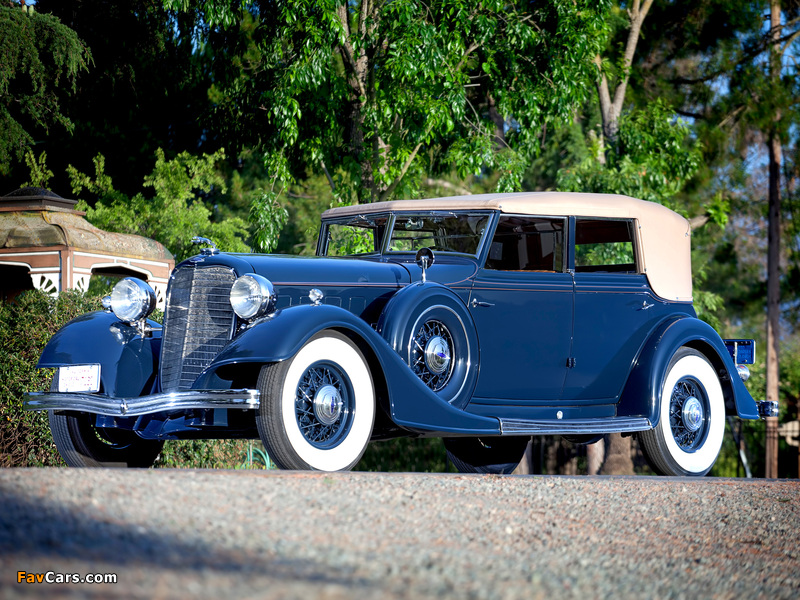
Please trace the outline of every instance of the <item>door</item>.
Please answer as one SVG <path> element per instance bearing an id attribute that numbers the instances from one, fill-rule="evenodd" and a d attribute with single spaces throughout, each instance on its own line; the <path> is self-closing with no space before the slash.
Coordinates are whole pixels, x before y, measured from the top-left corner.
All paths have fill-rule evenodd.
<path id="1" fill-rule="evenodd" d="M 524 404 L 528 401 L 558 400 L 564 383 L 570 351 L 573 314 L 573 282 L 571 273 L 567 273 L 564 250 L 566 219 L 503 215 L 499 219 L 484 267 L 476 273 L 469 305 L 477 330 L 480 347 L 480 369 L 475 395 L 476 399 L 510 400 L 509 404 Z"/>
<path id="2" fill-rule="evenodd" d="M 640 267 L 635 221 L 629 220 L 579 218 L 575 219 L 575 313 L 571 367 L 568 371 L 563 394 L 563 402 L 577 401 L 602 404 L 614 403 L 624 384 L 644 338 L 662 313 L 663 302 L 652 295 L 647 280 Z"/>

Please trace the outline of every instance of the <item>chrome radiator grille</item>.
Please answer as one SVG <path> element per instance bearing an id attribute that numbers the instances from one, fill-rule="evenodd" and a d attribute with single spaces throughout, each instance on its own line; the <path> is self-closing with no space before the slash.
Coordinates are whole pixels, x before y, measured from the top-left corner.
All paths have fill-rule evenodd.
<path id="1" fill-rule="evenodd" d="M 175 272 L 169 288 L 165 313 L 161 355 L 161 383 L 163 391 L 187 390 L 199 375 L 230 340 L 234 324 L 234 315 L 229 299 L 229 293 L 236 276 L 230 269 L 222 267 L 203 267 L 186 266 Z"/>

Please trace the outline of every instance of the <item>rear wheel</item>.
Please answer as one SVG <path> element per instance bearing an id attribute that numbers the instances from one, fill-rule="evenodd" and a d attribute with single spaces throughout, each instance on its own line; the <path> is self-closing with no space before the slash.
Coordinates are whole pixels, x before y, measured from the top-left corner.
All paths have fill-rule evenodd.
<path id="1" fill-rule="evenodd" d="M 684 346 L 676 352 L 671 361 L 663 384 L 658 425 L 654 429 L 638 434 L 644 455 L 653 469 L 659 474 L 683 476 L 702 476 L 708 473 L 719 455 L 724 433 L 725 421 L 725 409 L 722 389 L 716 372 L 704 355 L 693 349 Z"/>
<path id="2" fill-rule="evenodd" d="M 526 437 L 484 437 L 482 438 L 445 438 L 444 442 L 448 458 L 458 471 L 464 473 L 507 474 L 512 472 L 521 461 L 530 438 Z"/>
<path id="3" fill-rule="evenodd" d="M 53 439 L 60 454 L 69 467 L 115 467 L 146 468 L 152 466 L 163 447 L 163 441 L 144 440 L 132 431 L 113 428 L 101 428 L 94 425 L 95 416 L 88 413 L 78 413 L 58 414 L 49 410 L 48 419 Z"/>
<path id="4" fill-rule="evenodd" d="M 375 413 L 375 396 L 371 375 L 364 356 L 355 344 L 344 335 L 331 331 L 324 331 L 312 338 L 289 360 L 264 366 L 258 380 L 261 402 L 256 421 L 260 436 L 270 456 L 279 468 L 290 469 L 330 471 L 349 470 L 359 461 L 371 437 Z"/>

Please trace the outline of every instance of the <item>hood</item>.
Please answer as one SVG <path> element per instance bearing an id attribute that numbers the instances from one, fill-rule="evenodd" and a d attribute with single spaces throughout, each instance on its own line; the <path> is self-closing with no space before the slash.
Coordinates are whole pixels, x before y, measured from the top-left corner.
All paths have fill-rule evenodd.
<path id="1" fill-rule="evenodd" d="M 401 265 L 394 263 L 348 258 L 306 257 L 283 255 L 238 254 L 234 256 L 249 264 L 254 272 L 270 280 L 276 287 L 289 286 L 347 286 L 356 285 L 388 287 L 399 287 L 411 282 L 411 276 L 408 270 Z"/>

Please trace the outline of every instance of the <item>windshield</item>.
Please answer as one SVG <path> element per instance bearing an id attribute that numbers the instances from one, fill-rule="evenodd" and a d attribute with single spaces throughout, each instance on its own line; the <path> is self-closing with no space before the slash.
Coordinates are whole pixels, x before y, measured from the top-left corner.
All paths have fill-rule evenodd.
<path id="1" fill-rule="evenodd" d="M 388 252 L 415 252 L 421 248 L 427 247 L 433 250 L 477 255 L 483 235 L 489 221 L 489 214 L 462 214 L 448 213 L 446 214 L 400 214 L 396 216 L 388 248 Z"/>
<path id="2" fill-rule="evenodd" d="M 322 249 L 322 256 L 346 256 L 379 253 L 381 248 L 383 237 L 388 219 L 388 215 L 370 215 L 353 217 L 337 221 L 328 221 L 325 228 L 327 239 Z"/>
<path id="3" fill-rule="evenodd" d="M 477 255 L 490 217 L 487 213 L 450 213 L 404 214 L 396 214 L 388 245 L 387 252 L 405 252 L 414 253 L 421 248 L 428 247 L 432 250 Z M 388 226 L 390 214 L 362 215 L 323 222 L 324 237 L 320 250 L 322 256 L 349 256 L 381 253 Z"/>

